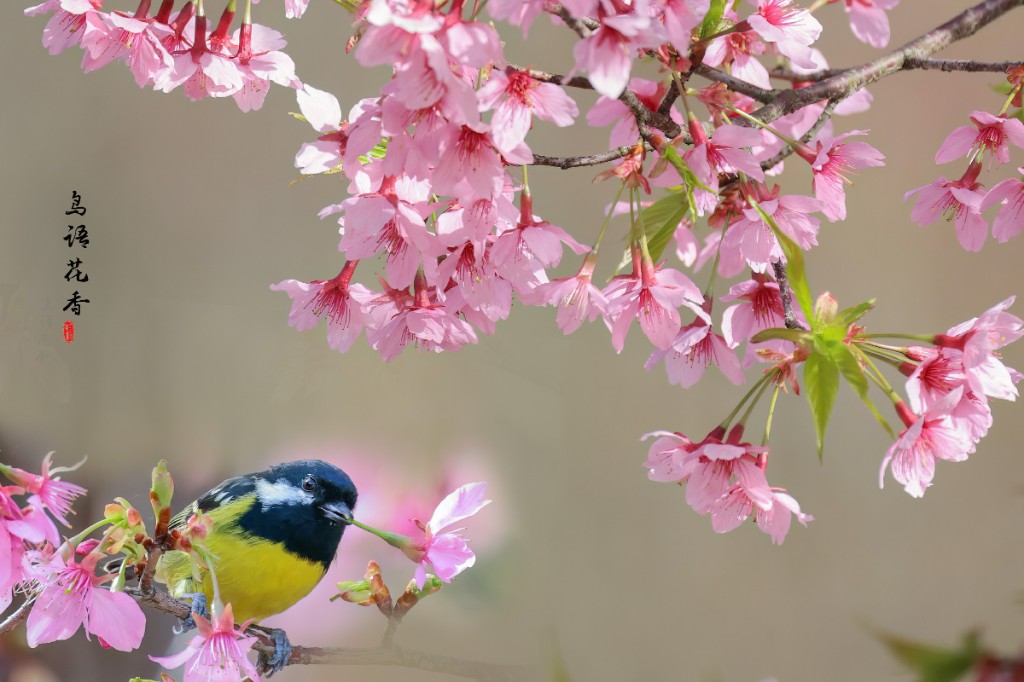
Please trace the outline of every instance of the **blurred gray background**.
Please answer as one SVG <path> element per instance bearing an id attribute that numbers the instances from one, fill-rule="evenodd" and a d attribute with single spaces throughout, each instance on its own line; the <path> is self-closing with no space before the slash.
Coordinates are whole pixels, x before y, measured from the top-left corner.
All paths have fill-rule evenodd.
<path id="1" fill-rule="evenodd" d="M 787 487 L 816 519 L 807 529 L 795 525 L 781 548 L 750 524 L 722 537 L 685 505 L 683 490 L 647 481 L 640 434 L 662 428 L 699 437 L 722 419 L 743 393 L 712 372 L 692 391 L 669 386 L 662 371 L 642 370 L 650 347 L 635 328 L 618 356 L 600 322 L 565 339 L 555 325 L 553 311 L 517 306 L 495 335 L 452 355 L 407 352 L 386 366 L 362 340 L 344 356 L 327 348 L 323 327 L 301 334 L 287 326 L 288 298 L 267 288 L 283 278 L 330 278 L 340 269 L 335 222 L 317 220 L 317 210 L 344 197 L 337 177 L 311 179 L 290 188 L 293 155 L 314 133 L 286 113 L 298 110 L 292 92 L 275 86 L 261 111 L 242 115 L 231 100 L 188 101 L 183 94 L 140 91 L 122 64 L 83 76 L 78 48 L 50 58 L 39 42 L 46 17 L 23 18 L 21 2 L 5 2 L 0 10 L 2 209 L 0 220 L 0 460 L 33 467 L 51 449 L 61 465 L 90 457 L 74 478 L 92 492 L 78 507 L 79 528 L 117 494 L 144 504 L 149 470 L 161 457 L 170 460 L 181 504 L 225 477 L 296 457 L 330 458 L 350 471 L 361 489 L 364 519 L 385 520 L 405 494 L 428 495 L 417 512 L 428 517 L 442 487 L 487 477 L 495 500 L 467 532 L 481 553 L 477 566 L 410 616 L 399 633 L 402 645 L 506 663 L 543 660 L 559 649 L 574 680 L 904 680 L 910 677 L 871 634 L 870 627 L 951 646 L 970 628 L 981 628 L 985 642 L 1010 654 L 1022 645 L 1024 471 L 1019 464 L 1024 421 L 1017 405 L 996 403 L 994 429 L 966 464 L 939 464 L 934 487 L 914 501 L 892 480 L 879 492 L 877 472 L 889 440 L 846 388 L 841 390 L 822 466 L 818 462 L 804 398 L 781 400 L 773 432 L 771 481 Z M 821 227 L 820 245 L 808 259 L 812 288 L 831 290 L 844 306 L 879 297 L 867 323 L 871 331 L 939 332 L 1023 289 L 1024 238 L 968 255 L 959 247 L 949 222 L 922 229 L 911 223 L 902 194 L 943 174 L 959 177 L 962 162 L 938 168 L 930 161 L 945 135 L 976 109 L 997 111 L 1003 99 L 989 88 L 999 76 L 916 72 L 896 75 L 872 87 L 876 106 L 860 117 L 837 119 L 837 131 L 867 128 L 889 167 L 862 171 L 849 193 L 849 221 Z M 304 20 L 285 21 L 280 3 L 264 0 L 254 18 L 284 31 L 302 80 L 337 94 L 345 110 L 386 81 L 388 69 L 363 70 L 343 50 L 349 19 L 333 2 L 314 2 Z M 30 653 L 16 635 L 0 643 L 0 677 L 19 680 L 112 680 L 157 673 L 146 659 L 103 650 L 81 636 Z M 615 187 L 590 182 L 597 169 L 570 171 L 530 169 L 538 213 L 589 243 Z M 322 599 L 332 591 L 323 585 L 318 598 L 281 617 L 296 643 L 374 646 L 384 626 L 376 612 Z M 74 344 L 63 343 L 66 209 L 73 189 L 82 194 L 92 244 L 82 254 L 90 278 Z M 506 32 L 511 61 L 561 73 L 571 68 L 571 36 L 541 18 L 526 48 L 515 31 Z M 368 559 L 381 560 L 394 590 L 412 573 L 394 549 L 349 534 L 326 582 L 359 578 Z M 1023 10 L 940 56 L 1019 60 Z M 963 0 L 906 1 L 890 14 L 896 46 L 967 7 Z M 817 13 L 826 28 L 821 46 L 833 67 L 861 63 L 878 53 L 853 39 L 840 5 Z M 607 129 L 558 129 L 541 123 L 529 140 L 539 154 L 591 153 L 606 148 Z M 406 669 L 287 669 L 278 679 L 442 680 L 446 677 Z M 142 651 L 165 654 L 171 620 L 153 615 Z M 782 182 L 786 193 L 810 193 L 803 169 Z M 1024 351 L 1010 347 L 1006 362 L 1024 370 Z M 594 97 L 573 90 L 583 116 Z M 1009 166 L 982 177 L 990 184 L 1009 176 Z M 134 4 L 112 1 L 106 8 L 134 11 Z"/>

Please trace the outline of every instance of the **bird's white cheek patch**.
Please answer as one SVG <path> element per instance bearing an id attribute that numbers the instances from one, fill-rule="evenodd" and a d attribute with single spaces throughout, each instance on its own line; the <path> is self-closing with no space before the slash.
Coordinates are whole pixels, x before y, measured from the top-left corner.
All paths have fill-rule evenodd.
<path id="1" fill-rule="evenodd" d="M 256 488 L 257 496 L 264 510 L 272 506 L 308 504 L 313 503 L 313 497 L 311 493 L 303 490 L 283 479 L 272 482 L 261 479 L 256 481 Z"/>

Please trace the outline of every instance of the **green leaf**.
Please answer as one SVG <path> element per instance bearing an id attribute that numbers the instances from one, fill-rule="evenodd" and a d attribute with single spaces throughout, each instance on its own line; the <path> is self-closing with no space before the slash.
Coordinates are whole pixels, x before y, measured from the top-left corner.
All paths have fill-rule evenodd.
<path id="1" fill-rule="evenodd" d="M 838 314 L 838 319 L 844 326 L 848 326 L 853 323 L 859 320 L 871 310 L 874 308 L 876 299 L 871 299 L 856 306 L 845 309 Z"/>
<path id="2" fill-rule="evenodd" d="M 838 387 L 839 370 L 829 355 L 816 351 L 808 357 L 804 367 L 804 383 L 807 397 L 815 423 L 819 460 L 823 458 L 824 437 L 833 407 Z"/>
<path id="3" fill-rule="evenodd" d="M 955 682 L 973 668 L 982 655 L 976 633 L 968 633 L 959 649 L 946 649 L 924 644 L 890 634 L 878 632 L 877 635 L 895 657 L 918 674 L 918 682 Z"/>
<path id="4" fill-rule="evenodd" d="M 753 336 L 750 340 L 751 343 L 758 343 L 769 340 L 779 339 L 796 343 L 802 343 L 806 341 L 808 337 L 808 332 L 801 330 L 782 328 L 769 328 L 762 331 Z"/>
<path id="5" fill-rule="evenodd" d="M 647 234 L 648 246 L 651 257 L 655 263 L 659 260 L 667 247 L 678 226 L 688 210 L 689 204 L 685 195 L 679 192 L 673 192 L 655 201 L 652 205 L 641 210 L 640 216 Z"/>
<path id="6" fill-rule="evenodd" d="M 707 14 L 700 27 L 700 39 L 702 40 L 712 35 L 717 32 L 725 11 L 727 0 L 712 0 Z"/>

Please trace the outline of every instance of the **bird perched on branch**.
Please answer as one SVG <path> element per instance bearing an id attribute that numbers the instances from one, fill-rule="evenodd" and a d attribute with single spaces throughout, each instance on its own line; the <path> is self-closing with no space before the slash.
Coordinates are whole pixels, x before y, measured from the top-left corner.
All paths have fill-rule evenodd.
<path id="1" fill-rule="evenodd" d="M 194 611 L 202 613 L 206 604 L 218 597 L 224 603 L 231 603 L 237 622 L 258 621 L 286 610 L 310 592 L 323 578 L 334 557 L 357 500 L 357 489 L 345 471 L 320 460 L 303 460 L 276 465 L 267 470 L 228 479 L 202 495 L 171 519 L 169 529 L 184 531 L 191 520 L 202 529 L 192 535 L 197 552 L 170 551 L 161 556 L 156 578 L 167 585 L 172 596 L 192 598 Z M 266 663 L 273 673 L 286 666 L 291 649 L 283 630 L 269 630 L 275 642 L 275 653 Z"/>

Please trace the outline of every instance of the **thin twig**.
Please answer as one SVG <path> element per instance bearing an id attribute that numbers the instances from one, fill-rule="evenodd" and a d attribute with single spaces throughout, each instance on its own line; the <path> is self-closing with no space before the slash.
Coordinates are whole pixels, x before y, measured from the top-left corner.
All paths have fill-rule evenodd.
<path id="1" fill-rule="evenodd" d="M 781 299 L 783 304 L 785 325 L 787 329 L 804 329 L 798 321 L 793 306 L 791 290 L 789 286 L 787 273 L 785 265 L 780 261 L 776 261 L 772 263 L 776 281 L 779 286 Z"/>
<path id="2" fill-rule="evenodd" d="M 763 122 L 769 122 L 793 112 L 815 102 L 845 97 L 887 76 L 907 68 L 906 63 L 917 64 L 931 55 L 957 41 L 970 36 L 1008 11 L 1024 4 L 1024 0 L 984 0 L 945 23 L 901 47 L 872 61 L 831 76 L 803 88 L 784 90 L 769 103 L 751 114 Z"/>
<path id="3" fill-rule="evenodd" d="M 27 617 L 31 606 L 33 602 L 32 598 L 27 598 L 23 603 L 0 624 L 0 636 L 1 636 L 11 631 Z"/>
<path id="4" fill-rule="evenodd" d="M 731 90 L 748 96 L 762 103 L 767 104 L 780 94 L 780 90 L 767 90 L 744 81 L 718 69 L 702 64 L 695 69 L 695 73 L 709 80 L 723 83 Z"/>
<path id="5" fill-rule="evenodd" d="M 1024 65 L 1023 61 L 984 62 L 973 60 L 939 59 L 929 58 L 912 58 L 907 59 L 902 66 L 902 70 L 940 70 L 946 72 L 960 71 L 965 72 L 1004 72 L 1008 69 Z M 794 82 L 815 82 L 841 75 L 851 70 L 851 67 L 842 69 L 828 69 L 807 73 L 798 73 L 783 69 L 774 69 L 769 72 L 771 77 Z"/>
<path id="6" fill-rule="evenodd" d="M 505 665 L 462 659 L 396 647 L 371 649 L 348 647 L 333 647 L 329 648 L 294 646 L 286 665 L 315 664 L 356 665 L 386 665 L 413 668 L 480 680 L 503 682 L 534 679 L 538 672 L 531 667 L 522 665 Z M 191 615 L 191 607 L 185 602 L 174 598 L 162 590 L 154 590 L 148 595 L 143 593 L 139 587 L 128 587 L 125 592 L 135 598 L 143 606 L 183 619 Z M 270 655 L 274 654 L 274 645 L 267 640 L 266 632 L 257 626 L 250 626 L 245 633 L 261 638 L 261 642 L 252 647 L 258 652 Z"/>
<path id="7" fill-rule="evenodd" d="M 549 156 L 534 154 L 534 161 L 532 165 L 551 166 L 565 170 L 573 168 L 598 165 L 614 161 L 627 155 L 633 150 L 633 146 L 622 146 L 609 151 L 591 155 L 563 157 Z"/>
<path id="8" fill-rule="evenodd" d="M 587 78 L 578 76 L 569 78 L 563 75 L 557 74 L 521 67 L 511 64 L 507 66 L 517 71 L 525 73 L 530 77 L 536 80 L 544 82 L 582 89 L 588 89 L 593 90 L 593 86 Z"/>

